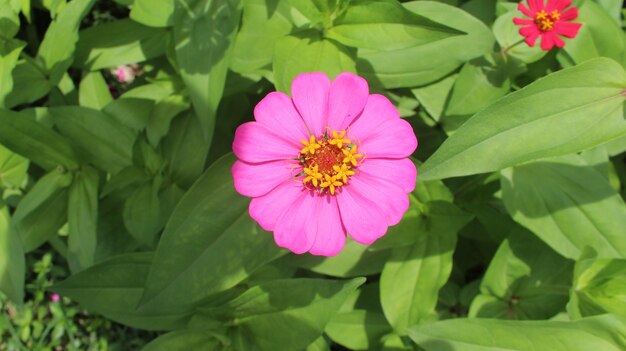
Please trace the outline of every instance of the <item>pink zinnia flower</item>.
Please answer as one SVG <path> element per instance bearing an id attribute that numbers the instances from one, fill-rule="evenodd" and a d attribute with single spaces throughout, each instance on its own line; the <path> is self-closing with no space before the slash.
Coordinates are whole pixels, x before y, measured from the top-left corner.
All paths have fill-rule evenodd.
<path id="1" fill-rule="evenodd" d="M 242 124 L 236 131 L 233 150 L 238 159 L 232 169 L 235 187 L 238 192 L 252 198 L 249 209 L 251 215 L 265 230 L 273 231 L 276 244 L 297 253 L 309 252 L 315 255 L 333 256 L 340 252 L 345 243 L 347 232 L 356 242 L 370 244 L 385 234 L 388 226 L 398 224 L 409 205 L 408 193 L 415 189 L 416 169 L 409 157 L 417 147 L 417 140 L 409 123 L 400 118 L 398 111 L 386 97 L 376 94 L 370 95 L 367 81 L 353 74 L 343 72 L 332 83 L 324 73 L 308 73 L 297 76 L 291 86 L 292 97 L 280 92 L 269 93 L 256 107 L 254 113 L 256 121 Z"/>
<path id="2" fill-rule="evenodd" d="M 526 0 L 530 8 L 527 8 L 521 1 L 518 5 L 518 10 L 531 19 L 515 18 L 513 20 L 515 24 L 524 26 L 519 31 L 529 46 L 534 46 L 537 39 L 541 36 L 541 49 L 546 51 L 552 49 L 555 45 L 561 49 L 566 43 L 559 36 L 570 38 L 574 38 L 583 24 L 579 23 L 567 22 L 578 18 L 578 11 L 576 6 L 566 10 L 571 4 L 572 0 L 547 0 L 546 4 L 541 0 Z"/>

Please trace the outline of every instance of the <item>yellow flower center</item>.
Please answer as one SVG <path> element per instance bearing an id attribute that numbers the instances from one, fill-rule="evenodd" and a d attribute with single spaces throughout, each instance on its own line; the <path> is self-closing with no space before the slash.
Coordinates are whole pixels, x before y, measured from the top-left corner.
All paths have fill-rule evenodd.
<path id="1" fill-rule="evenodd" d="M 553 30 L 555 23 L 560 20 L 560 14 L 556 9 L 548 13 L 544 10 L 540 10 L 542 11 L 537 12 L 535 16 L 535 22 L 539 29 L 543 32 Z"/>
<path id="2" fill-rule="evenodd" d="M 326 134 L 318 138 L 311 135 L 308 141 L 304 140 L 301 141 L 304 146 L 301 150 L 298 158 L 303 166 L 303 184 L 309 188 L 317 190 L 321 193 L 327 190 L 331 195 L 335 194 L 336 189 L 344 185 L 348 184 L 350 177 L 355 174 L 354 170 L 359 164 L 364 155 L 357 153 L 357 147 L 351 140 L 346 137 L 346 130 L 341 131 L 331 131 L 330 136 Z"/>

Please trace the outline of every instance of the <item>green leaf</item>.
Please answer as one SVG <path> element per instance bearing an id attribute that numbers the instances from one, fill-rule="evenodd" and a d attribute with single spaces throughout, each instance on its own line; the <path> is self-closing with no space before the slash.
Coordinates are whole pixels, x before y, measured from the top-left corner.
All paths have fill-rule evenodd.
<path id="1" fill-rule="evenodd" d="M 65 139 L 47 127 L 31 119 L 24 114 L 0 109 L 0 139 L 0 143 L 12 151 L 29 159 L 43 168 L 49 170 L 56 168 L 60 165 L 70 169 L 76 169 L 78 166 L 77 159 L 71 146 Z"/>
<path id="2" fill-rule="evenodd" d="M 235 349 L 243 349 L 237 343 L 240 339 L 243 343 L 251 344 L 262 350 L 301 350 L 306 347 L 320 337 L 326 326 L 334 315 L 351 293 L 364 283 L 365 279 L 361 278 L 345 281 L 322 279 L 301 279 L 278 280 L 250 288 L 240 296 L 218 308 L 205 311 L 217 319 L 225 321 L 235 327 L 231 337 L 236 341 L 234 345 Z"/>
<path id="3" fill-rule="evenodd" d="M 626 318 L 626 300 L 623 295 L 626 290 L 626 260 L 622 259 L 607 259 L 585 258 L 576 263 L 574 274 L 574 283 L 570 292 L 570 301 L 567 307 L 568 312 L 572 318 L 579 318 L 607 313 L 612 313 Z"/>
<path id="4" fill-rule="evenodd" d="M 220 341 L 209 331 L 203 330 L 178 330 L 160 336 L 142 348 L 141 351 L 186 351 L 190 350 L 199 351 L 213 351 L 222 350 Z"/>
<path id="5" fill-rule="evenodd" d="M 113 100 L 106 82 L 100 72 L 90 72 L 85 75 L 81 81 L 79 87 L 79 102 L 80 106 L 86 107 L 99 110 L 103 109 L 108 104 Z"/>
<path id="6" fill-rule="evenodd" d="M 76 51 L 75 67 L 93 71 L 116 66 L 141 62 L 161 55 L 165 53 L 168 40 L 167 30 L 147 27 L 127 19 L 123 19 L 112 22 L 105 23 L 90 27 L 80 32 L 80 39 L 77 44 Z"/>
<path id="7" fill-rule="evenodd" d="M 52 85 L 56 85 L 60 80 L 72 63 L 77 42 L 79 38 L 78 29 L 83 17 L 85 17 L 95 3 L 95 0 L 73 0 L 66 5 L 49 27 L 39 48 L 37 58 L 42 64 L 45 70 L 50 77 Z"/>
<path id="8" fill-rule="evenodd" d="M 239 24 L 241 9 L 240 0 L 186 0 L 180 2 L 181 6 L 177 11 L 174 29 L 175 51 L 180 73 L 185 84 L 197 116 L 200 120 L 201 130 L 205 139 L 211 141 L 214 129 L 217 108 L 222 96 L 236 32 Z"/>
<path id="9" fill-rule="evenodd" d="M 436 318 L 435 313 L 439 290 L 448 279 L 452 268 L 452 256 L 456 243 L 456 231 L 445 231 L 436 233 L 422 234 L 413 245 L 396 248 L 392 251 L 391 257 L 382 271 L 380 292 L 382 305 L 385 316 L 398 334 L 406 335 L 408 326 L 418 323 L 423 323 Z"/>
<path id="10" fill-rule="evenodd" d="M 26 180 L 29 164 L 29 160 L 14 153 L 0 145 L 0 188 L 19 188 L 23 186 Z"/>
<path id="11" fill-rule="evenodd" d="M 68 258 L 70 266 L 73 272 L 76 272 L 92 266 L 95 261 L 95 256 L 97 240 L 98 198 L 99 175 L 95 169 L 85 166 L 75 176 L 74 181 L 69 191 L 68 212 L 69 235 L 68 244 Z"/>
<path id="12" fill-rule="evenodd" d="M 72 175 L 68 172 L 61 170 L 54 170 L 39 179 L 35 184 L 19 203 L 13 216 L 13 227 L 17 235 L 21 238 L 25 252 L 29 252 L 35 249 L 48 240 L 51 236 L 56 235 L 57 231 L 67 220 L 67 210 L 68 194 L 67 187 L 72 183 Z"/>
<path id="13" fill-rule="evenodd" d="M 332 79 L 339 74 L 343 72 L 356 72 L 353 51 L 332 40 L 322 39 L 316 31 L 306 31 L 293 35 L 285 36 L 276 43 L 274 53 L 273 67 L 276 90 L 284 92 L 290 92 L 291 83 L 296 76 L 302 73 L 315 71 L 324 73 Z"/>
<path id="14" fill-rule="evenodd" d="M 151 112 L 146 128 L 147 137 L 151 145 L 155 147 L 157 146 L 162 138 L 168 134 L 172 120 L 178 115 L 190 107 L 189 103 L 186 98 L 180 95 L 172 95 L 158 101 Z"/>
<path id="15" fill-rule="evenodd" d="M 563 256 L 574 259 L 578 259 L 584 247 L 589 246 L 597 252 L 599 257 L 623 258 L 626 254 L 626 243 L 623 236 L 626 231 L 626 204 L 604 176 L 577 156 L 569 156 L 530 163 L 502 171 L 502 182 L 503 199 L 508 211 L 516 221 L 533 231 L 536 235 Z"/>
<path id="16" fill-rule="evenodd" d="M 423 1 L 414 1 L 402 4 L 405 8 L 415 14 L 441 24 L 454 30 L 466 34 L 453 36 L 427 43 L 389 50 L 359 49 L 357 65 L 358 71 L 370 81 L 377 82 L 387 88 L 412 87 L 423 85 L 436 81 L 444 77 L 468 60 L 479 57 L 492 51 L 494 40 L 490 30 L 479 20 L 462 10 L 439 2 Z"/>
<path id="17" fill-rule="evenodd" d="M 578 64 L 596 57 L 606 57 L 611 58 L 624 65 L 626 58 L 626 36 L 620 27 L 602 7 L 595 2 L 583 2 L 579 9 L 579 16 L 575 21 L 583 24 L 574 40 L 569 40 L 565 46 L 564 50 L 572 61 Z"/>
<path id="18" fill-rule="evenodd" d="M 332 257 L 322 257 L 310 255 L 291 255 L 288 259 L 289 264 L 310 270 L 316 273 L 345 278 L 377 274 L 381 272 L 385 263 L 388 259 L 390 254 L 390 250 L 385 250 L 373 251 L 367 246 L 348 239 L 345 246 L 340 253 Z"/>
<path id="19" fill-rule="evenodd" d="M 14 89 L 13 72 L 16 66 L 21 52 L 26 44 L 18 40 L 8 39 L 9 40 L 0 39 L 0 108 L 4 108 L 7 107 L 6 100 L 7 95 Z M 0 22 L 3 20 L 1 17 Z"/>
<path id="20" fill-rule="evenodd" d="M 169 0 L 135 0 L 130 13 L 130 18 L 135 21 L 147 26 L 154 27 L 168 27 L 173 25 L 173 20 L 176 2 Z"/>
<path id="21" fill-rule="evenodd" d="M 249 73 L 256 73 L 264 67 L 272 63 L 274 51 L 274 43 L 290 33 L 296 25 L 305 23 L 306 19 L 294 8 L 289 5 L 289 1 L 273 0 L 244 0 L 242 23 L 241 28 L 236 37 L 230 69 L 236 72 L 244 74 Z M 302 4 L 309 2 L 297 1 Z"/>
<path id="22" fill-rule="evenodd" d="M 444 350 L 469 351 L 491 350 L 496 351 L 587 351 L 592 350 L 617 351 L 626 349 L 626 320 L 610 315 L 605 315 L 599 317 L 589 318 L 573 322 L 557 321 L 508 321 L 485 319 L 454 319 L 412 327 L 409 334 L 412 339 L 423 349 L 427 351 L 440 351 Z"/>
<path id="23" fill-rule="evenodd" d="M 391 331 L 390 327 L 382 313 L 358 309 L 352 311 L 339 313 L 330 321 L 325 330 L 326 334 L 335 342 L 343 346 L 353 350 L 368 350 L 372 349 L 378 344 L 381 337 Z"/>
<path id="24" fill-rule="evenodd" d="M 183 308 L 169 309 L 159 306 L 151 306 L 141 311 L 135 310 L 143 292 L 144 283 L 153 257 L 152 253 L 134 253 L 119 256 L 109 259 L 77 274 L 52 287 L 51 290 L 75 301 L 91 312 L 100 314 L 114 321 L 136 328 L 151 330 L 168 330 L 179 329 L 185 326 L 191 315 L 192 311 L 181 309 Z"/>
<path id="25" fill-rule="evenodd" d="M 453 74 L 437 82 L 421 87 L 410 90 L 431 117 L 436 121 L 439 121 L 452 88 L 457 77 L 457 74 Z"/>
<path id="26" fill-rule="evenodd" d="M 275 245 L 270 234 L 263 232 L 250 218 L 247 211 L 248 199 L 236 194 L 230 170 L 235 158 L 230 154 L 215 162 L 186 193 L 170 218 L 156 250 L 154 263 L 150 270 L 142 303 L 157 301 L 163 305 L 178 305 L 193 304 L 212 294 L 220 292 L 235 286 L 246 278 L 257 268 L 279 256 L 281 252 Z"/>
<path id="27" fill-rule="evenodd" d="M 599 58 L 552 74 L 525 87 L 501 99 L 477 114 L 459 128 L 422 166 L 420 176 L 422 180 L 447 178 L 494 171 L 538 158 L 562 155 L 590 148 L 626 134 L 626 121 L 623 116 L 624 89 L 626 89 L 626 71 L 611 59 Z"/>
<path id="28" fill-rule="evenodd" d="M 25 257 L 21 241 L 17 234 L 11 227 L 11 220 L 7 206 L 3 205 L 0 209 L 0 291 L 16 304 L 22 303 L 24 298 Z"/>
<path id="29" fill-rule="evenodd" d="M 112 117 L 120 124 L 132 129 L 133 131 L 138 132 L 146 128 L 148 121 L 152 116 L 155 103 L 152 99 L 122 97 L 112 101 L 104 107 L 103 112 Z"/>
<path id="30" fill-rule="evenodd" d="M 509 92 L 511 85 L 509 65 L 497 56 L 494 57 L 489 56 L 472 60 L 464 65 L 459 73 L 446 106 L 445 115 L 442 119 L 443 126 L 447 132 L 454 131 L 471 117 L 475 113 L 490 105 Z"/>
<path id="31" fill-rule="evenodd" d="M 132 164 L 132 147 L 136 136 L 131 130 L 99 111 L 87 108 L 74 106 L 52 108 L 48 110 L 59 130 L 73 142 L 77 151 L 85 162 L 89 162 L 101 169 L 111 173 L 115 173 Z"/>
<path id="32" fill-rule="evenodd" d="M 51 88 L 51 84 L 48 80 L 43 71 L 30 59 L 26 60 L 20 60 L 13 70 L 12 74 L 13 88 L 10 93 L 6 96 L 4 104 L 8 108 L 12 108 L 18 105 L 34 102 L 48 94 Z"/>
<path id="33" fill-rule="evenodd" d="M 548 53 L 540 48 L 539 40 L 534 47 L 530 47 L 523 41 L 524 37 L 519 34 L 520 26 L 514 24 L 513 17 L 523 17 L 522 13 L 515 9 L 500 16 L 496 19 L 493 25 L 493 32 L 500 47 L 500 53 L 504 56 L 510 56 L 525 63 L 532 63 L 538 61 Z M 566 46 L 571 45 L 575 40 L 566 44 Z"/>
<path id="34" fill-rule="evenodd" d="M 7 38 L 11 38 L 17 34 L 19 30 L 20 26 L 19 11 L 19 4 L 16 3 L 16 1 L 7 0 L 3 0 L 0 4 L 0 32 L 3 36 Z"/>
<path id="35" fill-rule="evenodd" d="M 124 224 L 133 237 L 142 245 L 147 247 L 153 249 L 156 241 L 157 235 L 163 226 L 164 219 L 161 216 L 161 208 L 158 193 L 161 182 L 160 178 L 155 178 L 152 182 L 148 182 L 139 187 L 129 196 L 124 205 L 123 214 Z"/>
<path id="36" fill-rule="evenodd" d="M 332 27 L 328 29 L 326 36 L 348 46 L 378 50 L 397 50 L 424 45 L 457 35 L 465 34 L 433 21 L 423 16 L 410 11 L 395 0 L 354 0 L 344 13 L 344 14 L 335 20 Z"/>
<path id="37" fill-rule="evenodd" d="M 189 188 L 198 178 L 205 169 L 205 163 L 209 148 L 209 142 L 204 138 L 200 123 L 191 110 L 172 121 L 169 132 L 163 140 L 163 153 L 166 160 L 166 169 L 169 176 L 179 185 L 185 189 Z"/>
<path id="38" fill-rule="evenodd" d="M 488 268 L 482 280 L 480 287 L 481 295 L 474 300 L 470 308 L 469 317 L 513 319 L 548 319 L 562 311 L 567 301 L 568 290 L 571 283 L 573 263 L 559 255 L 538 239 L 531 233 L 520 227 L 516 227 L 499 247 Z"/>

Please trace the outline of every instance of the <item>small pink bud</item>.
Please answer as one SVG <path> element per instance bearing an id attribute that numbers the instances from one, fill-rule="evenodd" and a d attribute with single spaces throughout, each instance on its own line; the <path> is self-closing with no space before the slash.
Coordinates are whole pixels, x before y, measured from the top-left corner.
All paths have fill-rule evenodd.
<path id="1" fill-rule="evenodd" d="M 58 302 L 60 300 L 60 296 L 57 294 L 52 294 L 50 297 L 50 301 L 54 303 Z"/>
<path id="2" fill-rule="evenodd" d="M 12 307 L 9 307 L 8 310 L 8 314 L 10 318 L 14 318 L 15 317 L 15 313 Z"/>

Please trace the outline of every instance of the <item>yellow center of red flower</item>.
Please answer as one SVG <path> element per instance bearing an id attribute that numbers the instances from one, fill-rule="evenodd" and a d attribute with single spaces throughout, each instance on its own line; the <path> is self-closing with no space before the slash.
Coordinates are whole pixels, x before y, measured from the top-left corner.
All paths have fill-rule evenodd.
<path id="1" fill-rule="evenodd" d="M 549 31 L 553 29 L 556 22 L 560 20 L 560 14 L 556 9 L 548 13 L 544 10 L 540 10 L 542 11 L 537 12 L 535 18 L 535 22 L 539 29 L 544 32 Z"/>
<path id="2" fill-rule="evenodd" d="M 299 155 L 299 159 L 303 166 L 303 184 L 311 189 L 316 189 L 321 193 L 328 190 L 333 196 L 337 188 L 347 184 L 351 176 L 355 174 L 354 169 L 358 166 L 359 160 L 364 156 L 358 153 L 356 144 L 346 137 L 346 130 L 340 131 L 331 131 L 330 135 L 326 134 L 318 138 L 312 135 L 306 140 L 301 141 L 304 146 L 301 150 Z"/>

